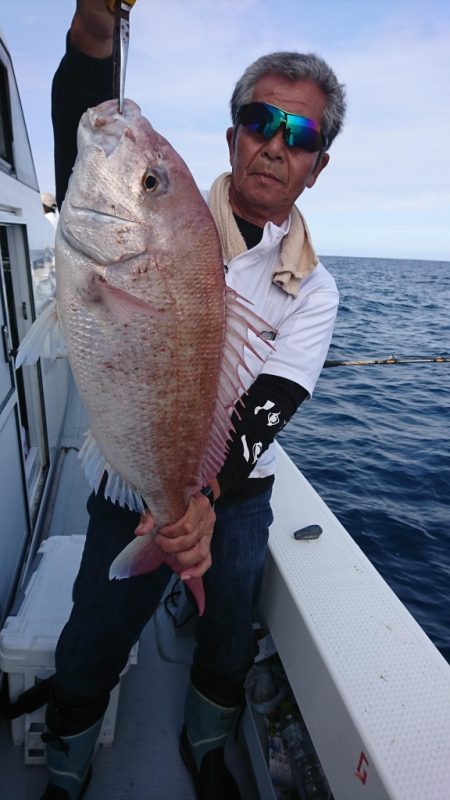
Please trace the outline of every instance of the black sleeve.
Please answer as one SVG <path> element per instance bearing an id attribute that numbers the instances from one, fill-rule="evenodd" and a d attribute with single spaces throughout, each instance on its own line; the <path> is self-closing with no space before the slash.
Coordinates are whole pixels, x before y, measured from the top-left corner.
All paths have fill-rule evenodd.
<path id="1" fill-rule="evenodd" d="M 288 379 L 268 374 L 260 374 L 256 379 L 243 399 L 244 407 L 239 403 L 233 412 L 232 419 L 235 430 L 231 437 L 231 442 L 226 460 L 217 477 L 222 497 L 234 486 L 249 476 L 261 454 L 267 449 L 295 412 L 308 393 L 302 386 Z"/>
<path id="2" fill-rule="evenodd" d="M 72 169 L 76 158 L 77 150 L 76 138 L 79 121 L 85 110 L 111 98 L 112 94 L 112 78 L 113 58 L 97 59 L 81 53 L 71 44 L 69 32 L 66 43 L 66 52 L 54 76 L 52 87 L 52 118 L 54 134 L 54 149 L 56 196 L 59 209 L 63 201 Z"/>

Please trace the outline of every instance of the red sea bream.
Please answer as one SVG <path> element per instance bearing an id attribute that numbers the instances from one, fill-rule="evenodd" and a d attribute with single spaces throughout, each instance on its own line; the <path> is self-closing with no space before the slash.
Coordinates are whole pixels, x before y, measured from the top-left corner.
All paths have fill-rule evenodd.
<path id="1" fill-rule="evenodd" d="M 166 140 L 155 131 L 134 102 L 126 100 L 123 115 L 118 112 L 116 101 L 110 100 L 84 113 L 78 129 L 78 155 L 61 213 L 56 242 L 57 310 L 76 384 L 92 425 L 81 454 L 89 482 L 97 489 L 105 469 L 109 475 L 104 494 L 113 501 L 141 512 L 147 504 L 158 528 L 182 517 L 190 497 L 217 474 L 225 457 L 232 408 L 243 389 L 238 376 L 238 367 L 243 365 L 249 329 L 261 329 L 260 321 L 225 284 L 222 254 L 214 221 L 186 165 Z M 150 571 L 166 560 L 175 571 L 181 571 L 174 557 L 167 557 L 149 535 L 137 537 L 112 563 L 110 577 L 122 578 Z M 190 584 L 202 612 L 204 601 L 201 580 L 191 579 Z"/>

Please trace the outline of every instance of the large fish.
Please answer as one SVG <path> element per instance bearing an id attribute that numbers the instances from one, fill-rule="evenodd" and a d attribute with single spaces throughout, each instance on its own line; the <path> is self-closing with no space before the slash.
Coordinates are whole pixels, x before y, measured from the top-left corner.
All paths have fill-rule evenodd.
<path id="1" fill-rule="evenodd" d="M 262 323 L 225 283 L 221 249 L 214 221 L 184 162 L 165 139 L 155 131 L 134 102 L 126 100 L 123 114 L 118 114 L 117 101 L 110 100 L 84 113 L 78 128 L 78 154 L 62 209 L 56 239 L 57 310 L 76 384 L 92 425 L 81 453 L 88 481 L 97 489 L 105 470 L 109 474 L 104 495 L 121 505 L 141 512 L 146 504 L 156 522 L 155 529 L 181 518 L 191 496 L 216 475 L 224 461 L 231 427 L 230 414 L 244 388 L 241 381 L 250 329 L 257 335 Z M 175 557 L 165 554 L 150 534 L 138 537 L 112 562 L 110 577 L 122 578 L 151 571 L 166 561 L 177 573 L 182 570 Z M 192 579 L 189 584 L 202 614 L 204 603 L 202 579 Z M 55 313 L 50 307 L 36 323 L 43 332 Z M 34 360 L 26 342 L 18 362 Z"/>

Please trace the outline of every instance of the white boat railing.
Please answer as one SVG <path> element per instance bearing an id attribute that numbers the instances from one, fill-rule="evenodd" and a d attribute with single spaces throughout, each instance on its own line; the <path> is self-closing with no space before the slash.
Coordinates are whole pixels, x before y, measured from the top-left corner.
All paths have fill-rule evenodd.
<path id="1" fill-rule="evenodd" d="M 262 594 L 262 611 L 336 800 L 444 800 L 450 796 L 450 667 L 424 632 L 330 510 L 280 447 L 273 501 L 275 522 L 271 529 L 270 548 Z M 323 534 L 315 541 L 296 541 L 292 535 L 296 529 L 311 524 L 320 524 Z"/>

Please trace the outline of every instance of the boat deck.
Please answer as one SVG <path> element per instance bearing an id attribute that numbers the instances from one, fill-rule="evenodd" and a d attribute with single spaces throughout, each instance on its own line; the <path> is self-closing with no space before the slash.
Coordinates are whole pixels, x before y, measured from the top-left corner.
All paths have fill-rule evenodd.
<path id="1" fill-rule="evenodd" d="M 190 777 L 185 769 L 178 752 L 178 737 L 182 726 L 184 702 L 194 641 L 190 631 L 183 628 L 177 631 L 162 603 L 141 636 L 137 665 L 131 666 L 122 679 L 114 744 L 110 747 L 101 747 L 96 756 L 92 778 L 84 800 L 104 799 L 113 800 L 196 800 Z M 88 426 L 77 395 L 73 391 L 61 448 L 61 461 L 55 494 L 51 497 L 44 531 L 48 536 L 85 534 L 88 519 L 85 504 L 89 490 L 76 455 Z M 46 784 L 46 766 L 24 765 L 24 747 L 12 745 L 9 721 L 0 717 L 0 797 L 22 800 L 38 800 Z M 243 737 L 239 734 L 237 742 L 231 741 L 227 747 L 227 757 L 246 800 L 260 800 Z"/>
<path id="2" fill-rule="evenodd" d="M 442 800 L 449 797 L 450 773 L 450 667 L 303 475 L 279 447 L 276 482 L 272 500 L 275 522 L 272 526 L 260 607 L 335 800 Z M 162 605 L 141 637 L 138 663 L 123 677 L 114 745 L 99 751 L 86 799 L 131 800 L 194 799 L 192 784 L 178 754 L 178 740 L 194 639 L 185 628 L 177 631 Z M 89 492 L 76 457 L 87 425 L 75 393 L 68 412 L 55 495 L 51 497 L 44 532 L 47 536 L 84 534 L 86 526 L 85 500 Z M 252 714 L 243 715 L 241 737 L 228 748 L 229 759 L 245 800 L 273 800 L 274 796 L 256 733 L 251 727 Z M 12 746 L 8 722 L 0 721 L 0 798 L 38 799 L 45 784 L 45 767 L 25 766 L 23 748 Z M 320 525 L 323 534 L 314 541 L 296 541 L 292 532 L 309 524 Z"/>

